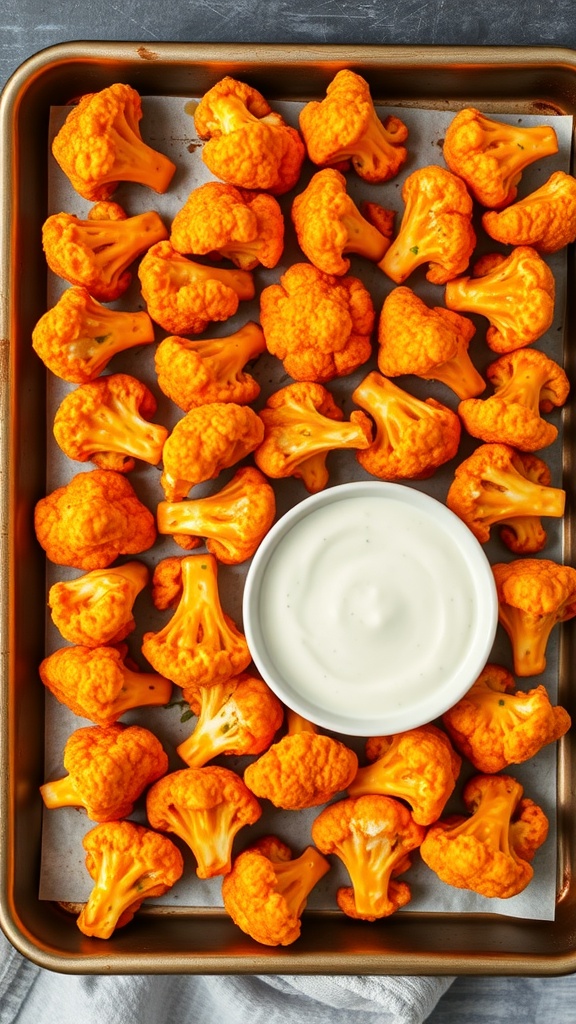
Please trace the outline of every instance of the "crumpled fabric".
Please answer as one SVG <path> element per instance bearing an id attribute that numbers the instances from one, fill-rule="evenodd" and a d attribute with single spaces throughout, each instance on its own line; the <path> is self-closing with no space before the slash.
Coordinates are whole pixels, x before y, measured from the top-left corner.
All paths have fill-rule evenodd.
<path id="1" fill-rule="evenodd" d="M 0 1024 L 141 1024 L 212 1024 L 219 1020 L 229 1024 L 302 1024 L 302 1019 L 308 1024 L 422 1024 L 453 981 L 452 977 L 301 976 L 201 975 L 140 975 L 136 976 L 66 975 L 45 970 L 25 959 L 0 932 Z"/>

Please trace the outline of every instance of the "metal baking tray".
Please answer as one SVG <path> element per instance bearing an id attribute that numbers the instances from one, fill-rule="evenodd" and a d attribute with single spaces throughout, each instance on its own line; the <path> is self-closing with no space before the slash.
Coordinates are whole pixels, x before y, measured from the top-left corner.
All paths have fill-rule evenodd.
<path id="1" fill-rule="evenodd" d="M 37 788 L 43 781 L 43 695 L 37 669 L 44 654 L 45 616 L 45 559 L 32 530 L 34 504 L 45 492 L 45 368 L 31 353 L 31 330 L 45 309 L 46 271 L 39 234 L 46 215 L 47 133 L 50 107 L 122 80 L 147 95 L 198 96 L 225 74 L 248 80 L 270 99 L 305 100 L 320 97 L 338 69 L 349 66 L 368 79 L 375 100 L 388 104 L 455 109 L 472 104 L 486 111 L 576 115 L 576 51 L 559 48 L 303 46 L 163 43 L 151 48 L 138 43 L 78 42 L 54 46 L 27 60 L 8 82 L 1 99 L 0 292 L 1 473 L 0 562 L 2 597 L 0 628 L 0 924 L 11 942 L 28 958 L 46 968 L 65 973 L 139 973 L 430 974 L 562 975 L 576 971 L 576 816 L 573 812 L 576 775 L 574 729 L 560 742 L 558 761 L 558 888 L 555 921 L 544 922 L 482 914 L 399 913 L 381 923 L 356 922 L 335 911 L 307 911 L 301 938 L 288 948 L 257 947 L 218 909 L 143 908 L 129 928 L 120 930 L 106 943 L 82 935 L 64 906 L 38 899 L 42 807 Z M 574 415 L 565 410 L 563 470 L 568 502 L 563 541 L 565 562 L 575 563 L 574 498 Z M 563 626 L 560 656 L 560 702 L 576 717 L 575 678 L 576 620 Z M 569 286 L 566 339 L 574 337 L 576 314 Z M 564 364 L 575 381 L 576 346 L 567 343 Z M 569 252 L 569 285 L 574 279 L 574 255 Z"/>

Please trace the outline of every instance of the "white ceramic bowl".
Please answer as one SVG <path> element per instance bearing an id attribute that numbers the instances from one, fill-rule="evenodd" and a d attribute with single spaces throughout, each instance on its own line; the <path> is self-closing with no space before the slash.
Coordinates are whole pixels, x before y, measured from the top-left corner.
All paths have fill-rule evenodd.
<path id="1" fill-rule="evenodd" d="M 270 530 L 252 560 L 245 583 L 243 613 L 245 634 L 257 669 L 274 692 L 290 708 L 324 729 L 355 736 L 390 735 L 434 720 L 465 694 L 488 661 L 497 626 L 498 606 L 492 570 L 483 549 L 470 530 L 444 504 L 411 486 L 368 480 L 336 486 L 309 497 L 292 508 Z"/>

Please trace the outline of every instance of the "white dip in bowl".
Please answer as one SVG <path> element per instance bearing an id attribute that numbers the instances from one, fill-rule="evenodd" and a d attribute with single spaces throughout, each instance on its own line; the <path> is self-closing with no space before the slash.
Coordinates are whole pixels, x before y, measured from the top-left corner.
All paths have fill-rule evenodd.
<path id="1" fill-rule="evenodd" d="M 464 695 L 489 659 L 497 624 L 497 600 L 492 570 L 481 546 L 466 525 L 440 502 L 412 487 L 369 480 L 332 487 L 301 501 L 280 519 L 262 542 L 249 567 L 244 594 L 244 629 L 255 665 L 266 682 L 286 705 L 321 727 L 356 736 L 388 735 L 432 721 Z"/>

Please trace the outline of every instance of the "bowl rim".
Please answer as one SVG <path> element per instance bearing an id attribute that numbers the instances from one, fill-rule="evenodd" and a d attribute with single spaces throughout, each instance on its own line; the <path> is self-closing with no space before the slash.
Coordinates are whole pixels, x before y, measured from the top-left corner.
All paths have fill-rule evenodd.
<path id="1" fill-rule="evenodd" d="M 488 661 L 495 637 L 498 623 L 498 598 L 492 569 L 484 549 L 467 525 L 439 499 L 406 484 L 377 480 L 367 480 L 337 484 L 304 498 L 282 515 L 270 529 L 251 560 L 244 585 L 243 602 L 243 627 L 253 662 L 263 679 L 280 700 L 290 709 L 316 725 L 342 735 L 359 736 L 390 735 L 434 721 L 465 695 Z M 277 547 L 293 527 L 319 508 L 336 502 L 366 495 L 406 503 L 432 516 L 456 542 L 470 568 L 475 587 L 473 636 L 462 665 L 452 673 L 454 686 L 447 701 L 444 689 L 444 699 L 434 704 L 434 714 L 430 715 L 431 699 L 427 700 L 418 715 L 413 707 L 368 717 L 364 715 L 348 718 L 308 699 L 297 691 L 278 671 L 268 651 L 259 616 L 260 591 L 267 567 Z"/>

